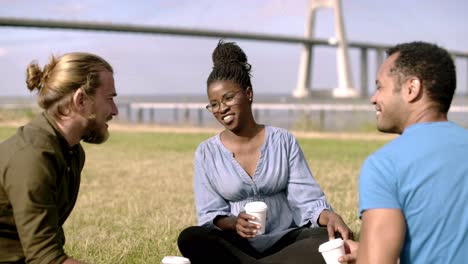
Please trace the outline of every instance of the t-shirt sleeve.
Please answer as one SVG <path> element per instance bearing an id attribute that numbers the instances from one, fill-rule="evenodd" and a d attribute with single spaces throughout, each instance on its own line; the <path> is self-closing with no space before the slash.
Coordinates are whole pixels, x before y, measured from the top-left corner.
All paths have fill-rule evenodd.
<path id="1" fill-rule="evenodd" d="M 26 259 L 27 263 L 62 263 L 67 257 L 63 249 L 63 234 L 59 222 L 58 210 L 56 201 L 57 185 L 57 173 L 55 170 L 55 159 L 51 153 L 42 153 L 31 151 L 24 151 L 17 154 L 10 162 L 5 174 L 5 185 L 4 187 L 13 208 L 14 219 Z"/>
<path id="2" fill-rule="evenodd" d="M 401 208 L 398 197 L 398 192 L 397 179 L 398 175 L 393 162 L 391 158 L 381 155 L 378 156 L 375 154 L 366 159 L 362 167 L 359 179 L 359 216 L 361 217 L 364 210 L 383 208 Z"/>

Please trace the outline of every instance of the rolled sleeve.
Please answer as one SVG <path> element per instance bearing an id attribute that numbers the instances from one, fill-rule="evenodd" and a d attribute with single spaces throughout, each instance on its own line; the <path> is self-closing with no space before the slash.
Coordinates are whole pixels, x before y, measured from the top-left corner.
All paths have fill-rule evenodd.
<path id="1" fill-rule="evenodd" d="M 209 181 L 207 173 L 204 167 L 205 162 L 204 161 L 205 157 L 201 147 L 199 147 L 195 153 L 194 168 L 194 185 L 195 201 L 198 219 L 198 225 L 217 228 L 212 221 L 218 216 L 232 216 L 229 203 L 222 198 L 213 187 Z"/>
<path id="2" fill-rule="evenodd" d="M 318 227 L 317 221 L 322 211 L 326 209 L 332 211 L 331 206 L 327 203 L 325 195 L 319 185 L 314 178 L 307 163 L 303 153 L 296 139 L 291 134 L 290 139 L 291 150 L 289 156 L 289 167 L 290 165 L 289 180 L 287 190 L 287 196 L 296 225 L 301 226 L 307 225 L 310 221 L 311 227 Z"/>
<path id="3" fill-rule="evenodd" d="M 13 156 L 5 173 L 4 187 L 12 206 L 14 219 L 20 240 L 27 263 L 62 263 L 67 257 L 63 249 L 64 238 L 62 229 L 59 224 L 59 215 L 57 205 L 57 175 L 54 166 L 54 156 L 29 150 L 20 152 L 17 155 Z"/>

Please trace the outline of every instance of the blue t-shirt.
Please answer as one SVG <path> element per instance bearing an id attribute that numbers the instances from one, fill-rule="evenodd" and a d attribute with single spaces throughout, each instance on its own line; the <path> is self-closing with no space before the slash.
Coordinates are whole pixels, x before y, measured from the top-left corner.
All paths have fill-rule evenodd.
<path id="1" fill-rule="evenodd" d="M 406 129 L 403 134 L 367 158 L 362 168 L 359 181 L 359 210 L 360 216 L 365 210 L 381 208 L 394 208 L 401 209 L 406 221 L 406 235 L 403 248 L 400 257 L 401 263 L 468 263 L 468 131 L 452 122 L 417 123 Z"/>
<path id="2" fill-rule="evenodd" d="M 313 227 L 318 227 L 317 220 L 324 209 L 332 210 L 326 199 L 324 194 L 320 187 L 313 177 L 302 151 L 293 135 L 284 129 L 269 126 L 265 126 L 265 140 L 260 150 L 260 155 L 254 175 L 250 177 L 235 158 L 233 154 L 222 144 L 219 134 L 200 144 L 195 154 L 194 169 L 194 187 L 198 224 L 215 228 L 213 221 L 217 215 L 236 216 L 244 210 L 244 206 L 249 202 L 258 200 L 263 201 L 268 205 L 266 224 L 266 233 L 249 239 L 250 244 L 259 251 L 263 251 L 270 247 L 285 234 L 295 228 L 309 224 Z"/>

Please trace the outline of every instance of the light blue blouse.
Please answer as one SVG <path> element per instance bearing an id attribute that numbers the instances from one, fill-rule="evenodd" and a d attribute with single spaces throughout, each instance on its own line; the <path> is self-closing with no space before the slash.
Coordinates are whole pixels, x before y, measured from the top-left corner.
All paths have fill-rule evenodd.
<path id="1" fill-rule="evenodd" d="M 264 235 L 258 235 L 254 238 L 248 239 L 252 246 L 261 252 L 270 247 L 285 234 L 294 228 L 306 225 L 310 222 L 312 227 L 318 227 L 317 221 L 320 214 L 324 209 L 333 210 L 327 202 L 324 194 L 320 187 L 313 177 L 301 149 L 293 135 L 285 129 L 265 126 L 265 141 L 260 150 L 261 154 L 253 177 L 249 176 L 234 157 L 232 153 L 223 145 L 218 134 L 200 144 L 195 152 L 194 171 L 194 187 L 198 224 L 211 227 L 218 228 L 212 223 L 217 215 L 236 216 L 243 211 L 246 204 L 252 201 L 263 201 L 268 205 L 266 231 Z"/>

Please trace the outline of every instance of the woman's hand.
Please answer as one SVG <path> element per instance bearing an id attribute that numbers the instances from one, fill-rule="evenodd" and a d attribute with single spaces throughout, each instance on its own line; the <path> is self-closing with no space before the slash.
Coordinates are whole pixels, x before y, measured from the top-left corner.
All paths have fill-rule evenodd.
<path id="1" fill-rule="evenodd" d="M 253 223 L 247 221 L 251 220 L 255 220 L 256 218 L 255 217 L 244 212 L 240 212 L 238 216 L 236 221 L 234 230 L 242 237 L 245 238 L 251 238 L 255 237 L 258 231 L 261 227 L 260 225 Z"/>
<path id="2" fill-rule="evenodd" d="M 319 224 L 327 227 L 328 235 L 330 240 L 335 238 L 335 234 L 336 232 L 340 233 L 343 240 L 351 239 L 352 241 L 353 237 L 353 233 L 352 232 L 344 222 L 341 217 L 337 214 L 328 210 L 323 210 L 319 217 Z"/>

